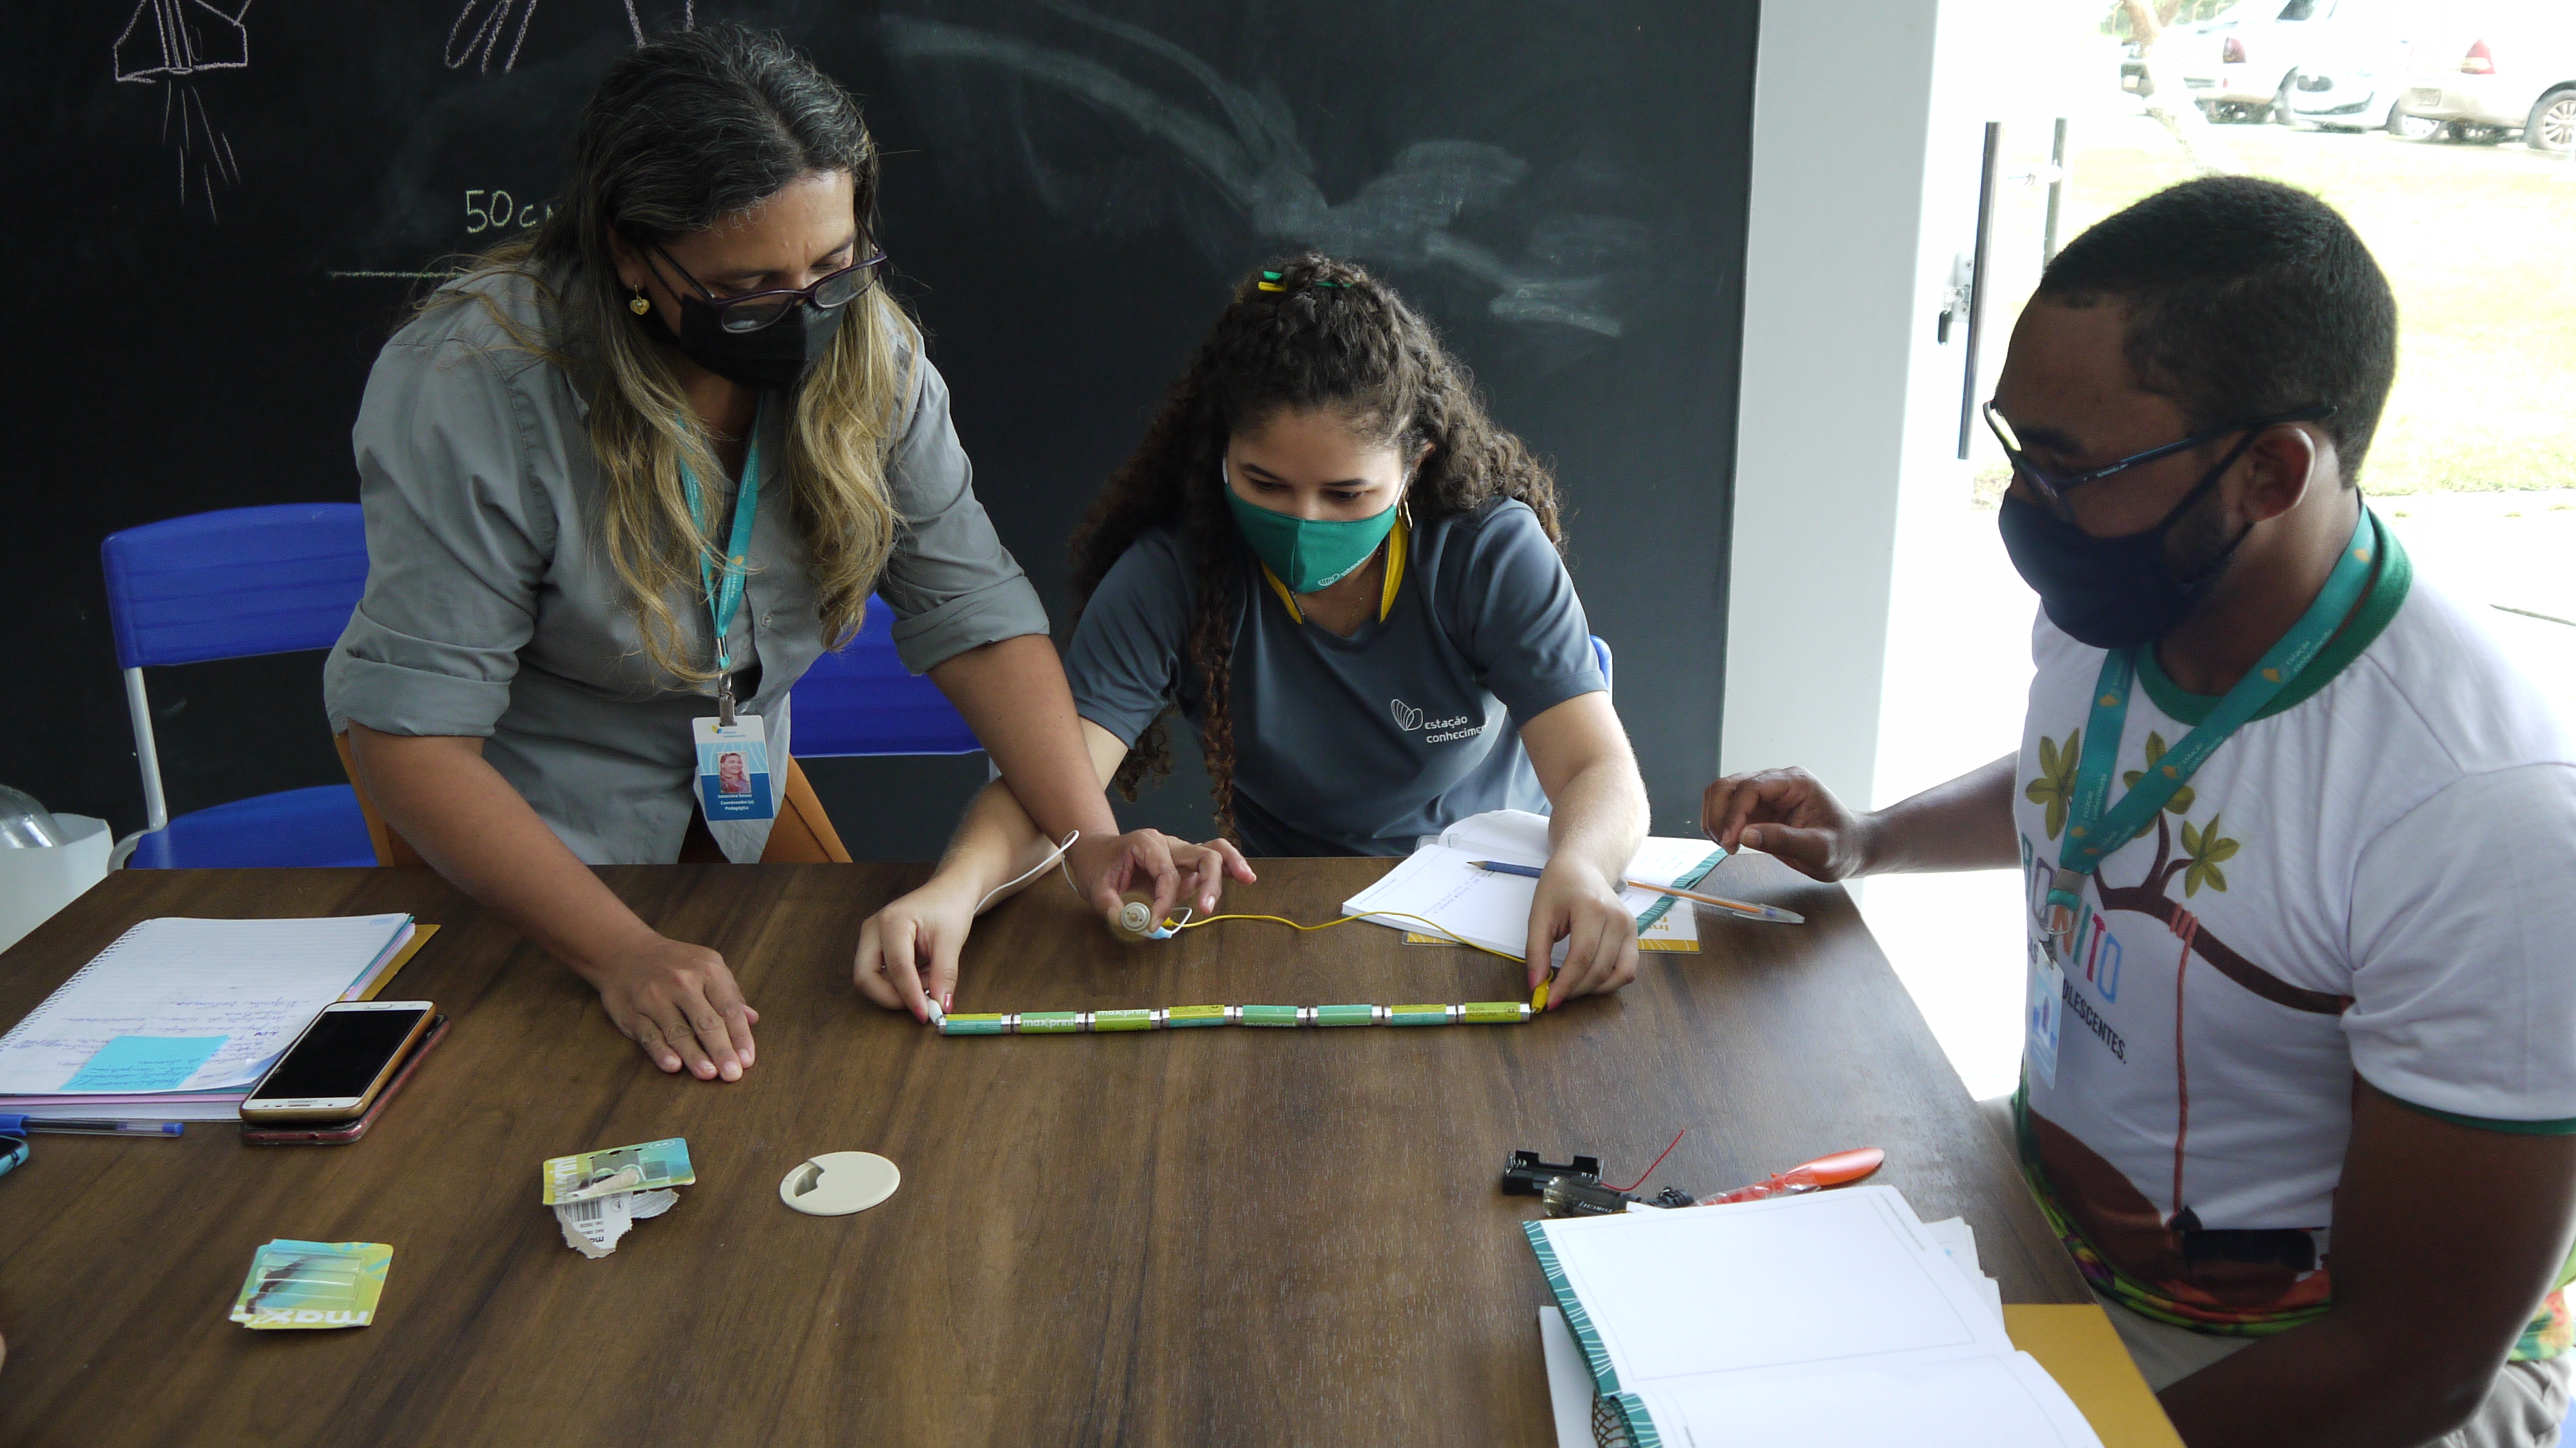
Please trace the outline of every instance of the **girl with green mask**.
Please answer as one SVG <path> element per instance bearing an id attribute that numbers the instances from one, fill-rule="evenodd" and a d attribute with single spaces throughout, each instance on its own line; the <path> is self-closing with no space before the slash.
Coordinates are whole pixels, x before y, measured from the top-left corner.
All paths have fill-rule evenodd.
<path id="1" fill-rule="evenodd" d="M 1311 253 L 1272 264 L 1242 281 L 1129 461 L 1111 478 L 1073 539 L 1073 583 L 1083 610 L 1065 662 L 1096 768 L 1132 800 L 1142 779 L 1171 768 L 1170 715 L 1195 734 L 1213 793 L 1214 851 L 1235 880 L 1254 879 L 1250 856 L 1410 853 L 1417 839 L 1479 812 L 1509 807 L 1549 814 L 1552 855 L 1529 917 L 1533 987 L 1559 941 L 1566 954 L 1549 1001 L 1622 987 L 1636 972 L 1636 932 L 1616 886 L 1646 827 L 1646 796 L 1561 552 L 1557 492 L 1549 470 L 1488 418 L 1462 367 L 1393 290 L 1353 265 Z M 879 917 L 902 917 L 937 947 L 912 962 L 943 1006 L 979 899 L 1043 858 L 1047 847 L 1006 790 L 989 787 L 973 807 L 938 875 Z M 1210 913 L 1223 882 L 1210 879 L 1186 904 Z"/>

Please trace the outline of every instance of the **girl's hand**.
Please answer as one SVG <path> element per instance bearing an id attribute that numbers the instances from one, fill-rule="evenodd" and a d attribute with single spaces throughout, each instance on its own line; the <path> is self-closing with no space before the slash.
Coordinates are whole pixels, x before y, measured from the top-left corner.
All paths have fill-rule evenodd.
<path id="1" fill-rule="evenodd" d="M 1618 886 L 1592 865 L 1560 854 L 1549 863 L 1537 886 L 1528 927 L 1529 986 L 1534 991 L 1545 977 L 1555 941 L 1566 940 L 1568 949 L 1547 997 L 1548 1010 L 1575 996 L 1619 990 L 1635 979 L 1638 957 L 1636 922 L 1620 897 Z"/>
<path id="2" fill-rule="evenodd" d="M 971 931 L 978 897 L 971 883 L 944 872 L 912 892 L 893 900 L 863 924 L 852 976 L 861 993 L 883 1008 L 906 1011 L 927 1024 L 932 1000 L 944 1015 L 953 995 L 963 943 Z"/>
<path id="3" fill-rule="evenodd" d="M 1194 907 L 1198 916 L 1214 913 L 1227 876 L 1248 884 L 1258 879 L 1235 843 L 1221 838 L 1194 845 L 1176 839 L 1172 841 L 1172 858 L 1183 874 L 1182 901 Z"/>
<path id="4" fill-rule="evenodd" d="M 1256 878 L 1237 848 L 1223 839 L 1200 846 L 1150 828 L 1112 837 L 1084 836 L 1067 855 L 1068 867 L 1104 920 L 1114 922 L 1122 905 L 1121 893 L 1131 888 L 1150 889 L 1155 920 L 1167 920 L 1186 904 L 1202 915 L 1213 910 L 1226 874 L 1248 883 Z"/>

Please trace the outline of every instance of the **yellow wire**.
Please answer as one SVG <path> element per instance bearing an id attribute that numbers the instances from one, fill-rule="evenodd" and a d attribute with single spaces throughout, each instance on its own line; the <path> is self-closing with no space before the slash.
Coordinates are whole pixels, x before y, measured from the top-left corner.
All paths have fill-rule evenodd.
<path id="1" fill-rule="evenodd" d="M 1261 914 L 1225 914 L 1204 916 L 1173 927 L 1176 932 L 1224 920 L 1256 920 L 1282 924 L 1301 932 L 1315 931 L 1354 921 L 1386 917 L 1416 922 L 1443 939 L 1500 958 L 1524 964 L 1524 959 L 1460 938 L 1431 920 L 1404 912 L 1376 911 L 1366 915 L 1351 915 L 1318 924 L 1302 924 L 1280 916 Z"/>

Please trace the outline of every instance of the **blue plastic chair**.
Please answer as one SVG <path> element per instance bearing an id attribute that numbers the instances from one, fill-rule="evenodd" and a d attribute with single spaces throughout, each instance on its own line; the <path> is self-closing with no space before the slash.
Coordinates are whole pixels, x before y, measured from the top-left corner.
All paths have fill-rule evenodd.
<path id="1" fill-rule="evenodd" d="M 982 746 L 969 727 L 928 677 L 910 674 L 898 658 L 891 636 L 892 613 L 871 600 L 859 632 L 843 650 L 822 654 L 791 690 L 791 751 L 797 758 L 909 755 L 950 755 L 977 752 Z"/>
<path id="2" fill-rule="evenodd" d="M 281 791 L 170 817 L 164 794 L 143 668 L 331 647 L 343 631 L 363 590 L 368 565 L 361 508 L 354 504 L 298 504 L 224 510 L 159 521 L 109 535 L 101 545 L 112 629 L 125 687 L 148 818 L 125 864 L 149 868 L 300 866 L 373 866 L 377 858 L 353 789 L 345 784 Z"/>
<path id="3" fill-rule="evenodd" d="M 843 650 L 823 653 L 791 690 L 791 750 L 797 758 L 910 755 L 952 755 L 976 752 L 983 746 L 929 678 L 910 674 L 898 659 L 891 636 L 892 614 L 870 601 L 859 632 Z M 1612 679 L 1613 653 L 1599 636 L 1589 638 L 1607 687 Z"/>
<path id="4" fill-rule="evenodd" d="M 968 726 L 928 677 L 911 675 L 897 657 L 891 637 L 891 614 L 871 601 L 859 633 L 843 651 L 824 653 L 792 689 L 792 752 L 800 758 L 971 753 L 982 747 Z M 1613 653 L 1606 641 L 1594 635 L 1589 639 L 1607 685 L 1613 675 Z"/>

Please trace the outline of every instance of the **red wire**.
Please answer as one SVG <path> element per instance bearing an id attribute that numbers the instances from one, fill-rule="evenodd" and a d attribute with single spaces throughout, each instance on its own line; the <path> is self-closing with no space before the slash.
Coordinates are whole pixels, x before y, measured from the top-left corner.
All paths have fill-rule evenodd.
<path id="1" fill-rule="evenodd" d="M 1625 1187 L 1616 1187 L 1611 1190 L 1623 1192 L 1633 1191 L 1651 1177 L 1654 1171 L 1678 1144 L 1687 1131 L 1685 1126 L 1676 1136 L 1663 1152 L 1635 1182 Z"/>

